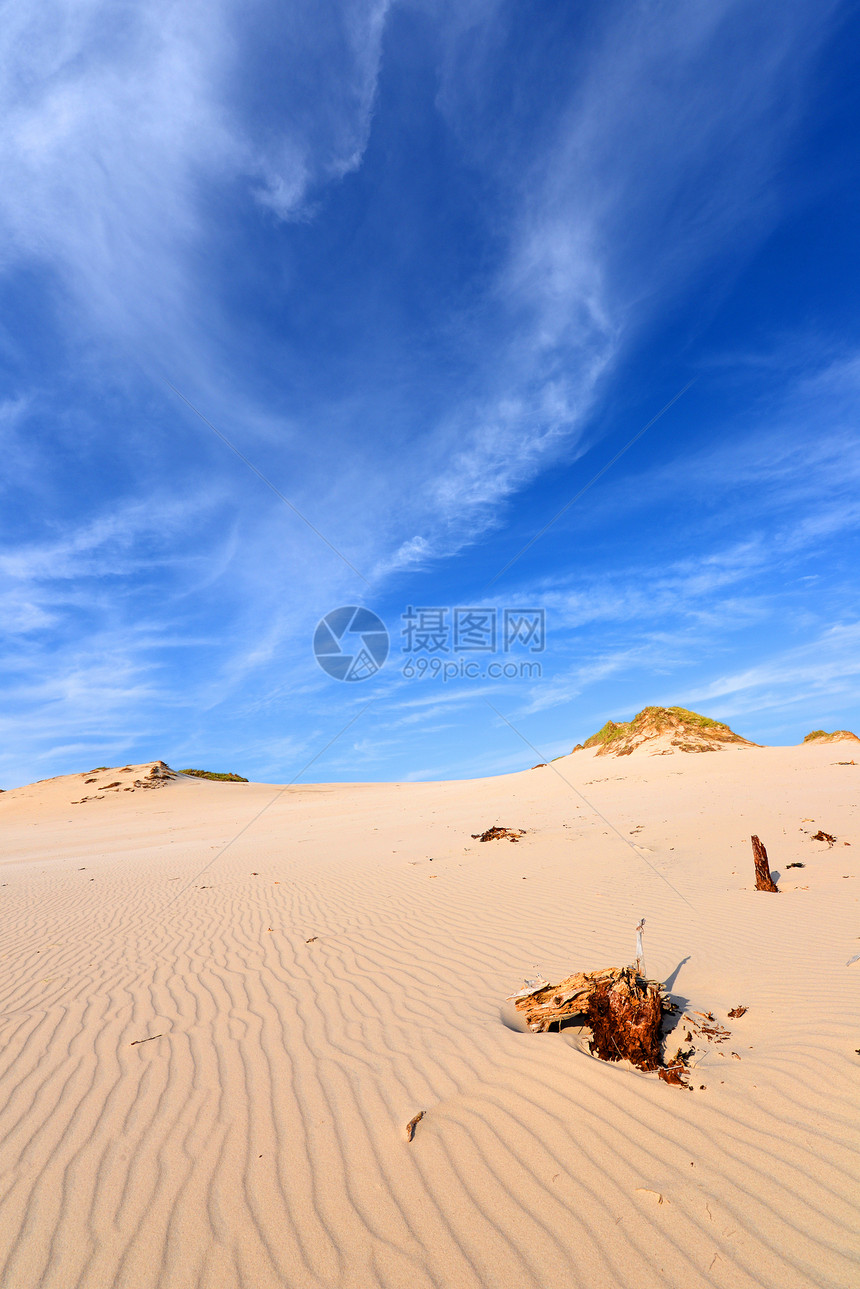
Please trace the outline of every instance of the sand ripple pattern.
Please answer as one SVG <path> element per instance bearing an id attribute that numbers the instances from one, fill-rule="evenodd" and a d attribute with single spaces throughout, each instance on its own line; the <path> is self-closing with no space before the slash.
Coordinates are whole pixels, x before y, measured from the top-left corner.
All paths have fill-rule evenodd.
<path id="1" fill-rule="evenodd" d="M 97 847 L 58 840 L 47 863 L 37 848 L 4 871 L 0 1015 L 0 1287 L 12 1289 L 602 1289 L 726 1286 L 760 1289 L 845 1289 L 857 1283 L 857 985 L 840 948 L 858 934 L 856 888 L 842 855 L 827 853 L 807 875 L 811 890 L 762 901 L 731 874 L 745 826 L 718 848 L 713 836 L 723 797 L 713 792 L 670 838 L 664 794 L 628 774 L 624 795 L 601 804 L 639 834 L 694 907 L 684 906 L 554 786 L 521 776 L 474 785 L 428 785 L 288 797 L 198 879 L 193 875 L 242 814 L 219 816 L 211 795 L 185 793 L 182 842 L 145 832 L 137 849 L 109 844 L 119 805 Z M 644 913 L 651 971 L 674 979 L 674 992 L 692 1007 L 750 1006 L 726 1046 L 707 1055 L 690 1094 L 590 1058 L 576 1029 L 540 1036 L 520 1035 L 499 1024 L 498 1003 L 537 962 L 549 976 L 618 959 Z M 494 820 L 533 829 L 519 845 L 476 846 L 468 833 Z M 851 812 L 823 778 L 807 814 Z M 421 1108 L 427 1112 L 410 1145 L 404 1125 Z"/>

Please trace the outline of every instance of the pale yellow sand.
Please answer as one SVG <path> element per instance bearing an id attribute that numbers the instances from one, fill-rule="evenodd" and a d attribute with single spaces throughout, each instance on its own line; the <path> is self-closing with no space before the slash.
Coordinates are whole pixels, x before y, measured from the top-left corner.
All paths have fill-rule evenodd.
<path id="1" fill-rule="evenodd" d="M 633 850 L 592 813 L 550 767 L 478 782 L 291 788 L 222 854 L 218 851 L 275 795 L 271 786 L 186 781 L 69 804 L 120 774 L 54 780 L 0 795 L 2 931 L 0 1009 L 0 1280 L 4 1289 L 281 1289 L 562 1289 L 857 1286 L 860 967 L 845 964 L 860 948 L 860 769 L 840 745 L 614 759 L 581 752 L 555 764 L 641 852 Z M 714 1011 L 733 1037 L 705 1054 L 690 1093 L 588 1056 L 581 1033 L 520 1035 L 499 1024 L 499 1003 L 538 967 L 551 978 L 630 961 L 638 917 L 646 916 L 646 966 L 693 1009 Z M 753 892 L 750 832 L 766 842 L 782 894 Z M 530 831 L 518 844 L 470 840 L 493 822 Z M 809 838 L 818 827 L 839 837 L 832 849 Z M 427 1112 L 408 1144 L 404 1126 L 419 1109 Z M 739 1021 L 725 1015 L 738 1002 L 750 1009 Z"/>

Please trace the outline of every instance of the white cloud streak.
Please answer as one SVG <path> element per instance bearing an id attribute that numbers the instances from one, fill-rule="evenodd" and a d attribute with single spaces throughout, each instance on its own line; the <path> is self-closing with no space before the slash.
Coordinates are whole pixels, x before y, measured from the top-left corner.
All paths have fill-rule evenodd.
<path id="1" fill-rule="evenodd" d="M 269 5 L 241 5 L 225 0 L 153 0 L 145 5 L 115 5 L 103 0 L 47 0 L 36 7 L 23 0 L 6 0 L 0 43 L 0 108 L 5 123 L 0 152 L 0 225 L 5 231 L 5 267 L 21 261 L 49 264 L 68 288 L 72 310 L 100 335 L 122 336 L 149 354 L 167 353 L 190 364 L 194 348 L 205 341 L 200 252 L 207 236 L 206 192 L 242 180 L 282 219 L 299 213 L 315 184 L 341 176 L 359 164 L 369 127 L 386 5 L 379 0 L 358 0 L 329 12 L 326 26 L 310 4 L 293 4 L 285 50 L 295 69 L 316 80 L 314 99 L 322 110 L 303 119 L 295 109 L 274 123 L 259 121 L 241 97 L 236 59 L 248 31 L 280 30 Z M 290 62 L 276 70 L 289 83 Z"/>
<path id="2" fill-rule="evenodd" d="M 496 137 L 495 178 L 508 192 L 507 250 L 491 291 L 494 306 L 507 321 L 507 333 L 496 352 L 483 398 L 462 405 L 437 427 L 438 455 L 426 493 L 433 507 L 422 530 L 423 552 L 448 553 L 499 521 L 506 500 L 562 455 L 571 461 L 583 448 L 581 438 L 604 383 L 630 344 L 668 303 L 693 287 L 704 272 L 720 261 L 731 277 L 776 217 L 780 158 L 797 128 L 805 82 L 829 25 L 820 8 L 806 5 L 787 15 L 783 7 L 766 5 L 754 15 L 736 0 L 708 5 L 649 3 L 634 12 L 607 7 L 602 46 L 591 52 L 585 77 L 573 79 L 569 100 L 529 153 L 511 154 L 502 123 Z M 481 78 L 493 79 L 493 42 L 478 36 L 480 6 L 471 5 L 452 25 L 440 105 L 468 151 L 468 121 L 480 114 Z M 490 0 L 482 12 L 498 25 L 505 8 Z M 465 48 L 476 61 L 468 78 Z M 487 163 L 487 139 L 481 139 L 481 162 Z"/>

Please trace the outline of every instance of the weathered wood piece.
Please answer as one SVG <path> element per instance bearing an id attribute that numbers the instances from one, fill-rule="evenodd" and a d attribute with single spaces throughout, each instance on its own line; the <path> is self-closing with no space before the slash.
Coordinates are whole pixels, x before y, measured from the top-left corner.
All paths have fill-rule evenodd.
<path id="1" fill-rule="evenodd" d="M 634 966 L 573 974 L 555 986 L 544 980 L 530 982 L 525 988 L 508 999 L 524 1016 L 530 1030 L 544 1033 L 552 1024 L 580 1015 L 592 1030 L 591 1051 L 601 1059 L 609 1061 L 628 1060 L 640 1069 L 654 1071 L 663 1069 L 661 1021 L 664 1014 L 676 1010 L 662 984 L 641 977 Z"/>
<path id="2" fill-rule="evenodd" d="M 591 1051 L 601 1059 L 608 1061 L 626 1059 L 641 1070 L 656 1071 L 663 1065 L 661 1025 L 663 1010 L 659 983 L 644 981 L 635 971 L 611 983 L 605 982 L 597 987 L 590 997 L 586 1016 L 592 1030 Z"/>
<path id="3" fill-rule="evenodd" d="M 506 838 L 513 842 L 518 842 L 521 836 L 525 835 L 525 830 L 517 830 L 499 826 L 492 826 L 481 834 L 471 834 L 472 838 L 484 842 Z"/>
<path id="4" fill-rule="evenodd" d="M 751 835 L 751 841 L 754 860 L 756 880 L 756 890 L 778 893 L 778 888 L 770 873 L 767 851 L 757 835 Z"/>
<path id="5" fill-rule="evenodd" d="M 422 1110 L 415 1115 L 410 1120 L 406 1126 L 406 1137 L 408 1142 L 412 1142 L 414 1138 L 416 1128 L 418 1124 L 424 1117 L 426 1112 Z"/>

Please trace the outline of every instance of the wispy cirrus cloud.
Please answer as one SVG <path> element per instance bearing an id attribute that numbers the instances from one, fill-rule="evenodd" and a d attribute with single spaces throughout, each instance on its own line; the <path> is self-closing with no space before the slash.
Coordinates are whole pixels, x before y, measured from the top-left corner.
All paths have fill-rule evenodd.
<path id="1" fill-rule="evenodd" d="M 429 603 L 460 597 L 455 584 L 429 591 L 441 561 L 464 555 L 451 580 L 472 584 L 468 550 L 512 517 L 512 502 L 554 465 L 571 462 L 594 441 L 594 418 L 635 347 L 687 301 L 683 343 L 796 196 L 780 170 L 800 132 L 820 44 L 832 30 L 834 5 L 695 5 L 669 0 L 549 14 L 546 32 L 513 0 L 470 0 L 456 6 L 218 0 L 117 7 L 98 0 L 9 1 L 0 46 L 2 288 L 24 281 L 25 320 L 3 352 L 22 394 L 6 418 L 27 469 L 0 566 L 7 626 L 31 643 L 3 654 L 20 681 L 15 702 L 49 707 L 58 747 L 72 747 L 75 728 L 177 727 L 169 709 L 194 710 L 201 735 L 244 721 L 265 765 L 303 740 L 325 706 L 307 640 L 322 612 L 362 595 L 337 559 L 159 383 L 165 372 L 373 583 L 374 600 L 396 586 Z M 677 549 L 631 543 L 633 552 L 582 567 L 554 551 L 531 587 L 555 613 L 577 658 L 558 651 L 557 700 L 635 668 L 685 667 L 700 634 L 725 619 L 753 629 L 772 603 L 763 572 L 796 561 L 856 522 L 849 466 L 851 363 L 794 391 L 795 405 L 844 397 L 845 417 L 803 456 L 797 422 L 754 427 L 755 445 L 696 452 L 603 493 L 633 527 L 652 490 L 711 488 L 695 524 L 664 524 Z M 466 696 L 434 698 L 412 712 L 460 711 Z M 524 521 L 544 522 L 543 499 L 530 498 Z M 41 475 L 24 457 L 41 447 Z"/>
<path id="2" fill-rule="evenodd" d="M 782 716 L 797 704 L 808 705 L 811 695 L 821 707 L 832 710 L 842 703 L 855 704 L 860 668 L 860 621 L 845 621 L 826 628 L 814 637 L 789 649 L 775 651 L 756 665 L 718 676 L 705 685 L 695 688 L 692 697 L 704 703 L 720 700 L 723 709 L 733 712 L 775 711 Z"/>
<path id="3" fill-rule="evenodd" d="M 297 216 L 315 187 L 357 167 L 367 139 L 387 3 L 383 0 L 358 0 L 346 7 L 293 4 L 288 22 L 273 22 L 272 5 L 193 0 L 178 6 L 168 0 L 118 8 L 102 0 L 49 0 L 35 8 L 21 0 L 8 0 L 0 42 L 0 105 L 5 123 L 0 153 L 0 224 L 5 232 L 5 267 L 22 261 L 50 266 L 69 293 L 76 316 L 83 316 L 100 337 L 117 332 L 140 348 L 190 362 L 195 348 L 207 344 L 207 327 L 200 314 L 209 278 L 201 251 L 212 230 L 212 191 L 239 183 L 281 219 Z"/>
<path id="4" fill-rule="evenodd" d="M 430 506 L 411 541 L 417 559 L 454 552 L 481 530 L 499 525 L 505 502 L 560 456 L 571 462 L 584 448 L 583 434 L 606 382 L 637 337 L 718 262 L 729 277 L 742 266 L 785 204 L 779 176 L 780 157 L 798 130 L 805 89 L 832 12 L 801 5 L 787 19 L 783 9 L 768 4 L 753 17 L 735 0 L 708 6 L 652 5 L 634 15 L 606 6 L 586 68 L 573 76 L 554 113 L 538 118 L 529 137 L 518 137 L 500 90 L 502 40 L 489 37 L 482 24 L 485 16 L 504 30 L 513 12 L 505 5 L 468 6 L 443 37 L 447 58 L 438 103 L 465 150 L 497 183 L 507 218 L 491 231 L 503 250 L 486 284 L 486 303 L 495 313 L 493 362 L 483 364 L 484 390 L 439 420 L 428 442 L 437 446 L 436 460 L 420 459 Z"/>
<path id="5" fill-rule="evenodd" d="M 485 276 L 477 310 L 457 325 L 474 365 L 470 393 L 453 386 L 451 406 L 425 423 L 396 464 L 403 504 L 394 504 L 371 563 L 399 568 L 458 550 L 480 530 L 499 523 L 500 505 L 562 453 L 571 457 L 605 378 L 636 331 L 647 324 L 660 304 L 732 246 L 735 259 L 765 227 L 780 153 L 797 122 L 792 103 L 816 49 L 811 12 L 803 6 L 781 22 L 776 42 L 771 25 L 726 0 L 706 10 L 668 4 L 621 24 L 608 9 L 587 67 L 558 108 L 503 150 L 504 115 L 497 128 L 498 152 L 470 138 L 470 119 L 486 119 L 500 76 L 508 75 L 505 50 L 491 41 L 468 84 L 457 48 L 511 16 L 505 5 L 477 5 L 448 26 L 437 16 L 448 69 L 437 100 L 467 156 L 477 148 L 506 216 L 492 212 L 497 259 Z M 6 86 L 1 219 L 7 231 L 7 263 L 20 256 L 51 264 L 93 324 L 133 339 L 138 355 L 179 371 L 248 423 L 260 419 L 254 391 L 224 376 L 222 354 L 230 326 L 204 303 L 216 284 L 201 251 L 213 239 L 212 195 L 239 184 L 282 218 L 316 219 L 315 193 L 360 166 L 370 132 L 388 4 L 367 0 L 325 10 L 305 2 L 275 20 L 271 5 L 160 4 L 112 16 L 102 1 L 50 0 L 44 7 L 10 4 L 0 60 Z M 321 512 L 336 504 L 318 477 Z M 361 486 L 374 488 L 375 461 Z M 704 207 L 692 190 L 710 194 Z"/>

